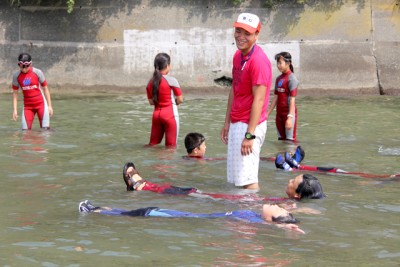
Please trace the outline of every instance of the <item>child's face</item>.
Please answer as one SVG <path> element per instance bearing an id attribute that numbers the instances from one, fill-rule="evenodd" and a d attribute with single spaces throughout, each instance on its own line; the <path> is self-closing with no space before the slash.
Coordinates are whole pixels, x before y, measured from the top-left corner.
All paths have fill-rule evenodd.
<path id="1" fill-rule="evenodd" d="M 286 188 L 286 192 L 289 198 L 299 198 L 299 196 L 296 192 L 296 190 L 298 187 L 301 182 L 302 184 L 303 179 L 303 175 L 300 175 L 294 178 L 295 179 L 290 179 Z"/>
<path id="2" fill-rule="evenodd" d="M 290 63 L 286 62 L 283 57 L 280 57 L 278 61 L 277 62 L 277 67 L 280 72 L 285 73 L 290 69 Z"/>
<path id="3" fill-rule="evenodd" d="M 206 143 L 205 141 L 197 148 L 196 147 L 197 152 L 197 155 L 200 157 L 204 157 L 204 156 L 206 152 Z"/>
<path id="4" fill-rule="evenodd" d="M 276 218 L 280 216 L 286 216 L 288 215 L 288 211 L 276 205 L 264 204 L 262 210 L 262 216 L 265 220 L 270 222 L 272 221 L 272 217 Z"/>
<path id="5" fill-rule="evenodd" d="M 27 63 L 23 64 L 18 64 L 20 68 L 20 71 L 23 73 L 27 73 L 29 71 L 31 64 L 28 65 Z"/>

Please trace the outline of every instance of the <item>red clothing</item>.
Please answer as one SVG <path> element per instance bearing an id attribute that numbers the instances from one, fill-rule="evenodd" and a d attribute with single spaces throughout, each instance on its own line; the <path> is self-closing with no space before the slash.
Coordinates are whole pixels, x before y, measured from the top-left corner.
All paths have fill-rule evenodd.
<path id="1" fill-rule="evenodd" d="M 233 195 L 214 193 L 208 193 L 199 191 L 195 188 L 185 187 L 185 188 L 173 186 L 168 184 L 164 184 L 160 185 L 159 184 L 151 183 L 146 181 L 145 186 L 141 190 L 154 192 L 157 193 L 176 195 L 188 195 L 192 193 L 196 193 L 202 195 L 206 195 L 212 198 L 217 199 L 224 199 L 234 201 L 283 201 L 288 199 L 284 198 L 270 197 L 264 198 L 259 197 L 255 194 L 241 195 Z"/>
<path id="2" fill-rule="evenodd" d="M 47 82 L 41 70 L 38 69 L 31 66 L 26 74 L 20 71 L 14 73 L 12 85 L 12 90 L 17 90 L 21 87 L 24 97 L 24 104 L 39 103 L 42 98 L 42 94 L 40 86 L 47 86 Z"/>
<path id="3" fill-rule="evenodd" d="M 276 78 L 274 94 L 277 95 L 276 114 L 276 125 L 278 133 L 279 140 L 289 140 L 296 141 L 297 137 L 297 128 L 298 116 L 297 107 L 295 104 L 295 112 L 293 117 L 294 121 L 293 127 L 291 130 L 287 130 L 285 127 L 286 120 L 290 110 L 290 99 L 297 96 L 298 87 L 299 83 L 297 79 L 293 73 L 289 70 L 288 72 L 282 74 Z"/>
<path id="4" fill-rule="evenodd" d="M 197 192 L 197 188 L 185 188 L 173 186 L 166 184 L 158 185 L 160 184 L 151 183 L 146 181 L 146 183 L 142 189 L 141 190 L 147 191 L 151 191 L 157 193 L 169 194 L 178 195 L 187 195 L 191 193 Z"/>
<path id="5" fill-rule="evenodd" d="M 158 95 L 158 103 L 155 105 L 152 120 L 152 125 L 149 145 L 155 145 L 161 143 L 162 139 L 165 133 L 165 145 L 172 147 L 176 146 L 179 126 L 179 116 L 177 106 L 175 102 L 175 96 L 181 96 L 182 94 L 178 81 L 174 78 L 164 74 L 159 86 Z M 150 80 L 146 88 L 148 100 L 153 98 L 152 85 L 152 80 Z"/>
<path id="6" fill-rule="evenodd" d="M 233 86 L 234 95 L 230 117 L 232 123 L 239 122 L 249 123 L 252 104 L 254 99 L 252 91 L 253 86 L 259 85 L 263 85 L 267 87 L 263 109 L 258 124 L 259 124 L 267 119 L 266 114 L 267 107 L 269 100 L 270 91 L 272 80 L 272 75 L 271 64 L 268 58 L 264 52 L 259 46 L 255 44 L 251 52 L 247 55 L 243 57 L 239 49 L 235 54 L 233 60 L 232 76 L 233 80 L 232 86 Z"/>
<path id="7" fill-rule="evenodd" d="M 176 103 L 175 102 L 174 97 L 177 96 L 181 96 L 182 94 L 178 81 L 174 78 L 168 75 L 163 75 L 163 79 L 162 77 L 159 87 L 158 94 L 158 102 L 155 106 L 156 108 L 159 107 L 166 107 L 171 106 Z M 153 97 L 152 86 L 152 80 L 150 80 L 146 88 L 147 95 L 148 99 L 152 99 Z"/>
<path id="8" fill-rule="evenodd" d="M 297 79 L 293 73 L 289 70 L 288 72 L 282 74 L 276 78 L 276 80 L 274 94 L 278 96 L 276 110 L 277 108 L 277 113 L 282 114 L 286 114 L 286 116 L 289 112 L 290 104 L 290 98 L 292 97 L 296 97 L 297 95 L 298 87 L 299 83 Z"/>
<path id="9" fill-rule="evenodd" d="M 13 90 L 17 90 L 21 88 L 23 93 L 24 99 L 24 107 L 21 118 L 22 118 L 22 129 L 31 129 L 35 114 L 37 114 L 40 123 L 40 127 L 48 128 L 50 125 L 50 121 L 48 108 L 46 100 L 42 91 L 41 87 L 47 86 L 47 82 L 44 75 L 41 70 L 30 66 L 27 73 L 24 73 L 20 71 L 15 72 L 13 76 L 12 87 Z"/>

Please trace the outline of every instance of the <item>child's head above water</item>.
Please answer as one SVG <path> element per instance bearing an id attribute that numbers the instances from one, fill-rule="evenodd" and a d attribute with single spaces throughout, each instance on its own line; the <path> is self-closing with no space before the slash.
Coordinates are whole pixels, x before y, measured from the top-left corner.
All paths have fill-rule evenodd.
<path id="1" fill-rule="evenodd" d="M 187 150 L 188 156 L 195 157 L 204 157 L 206 150 L 205 137 L 201 134 L 196 132 L 192 132 L 187 134 L 184 141 L 186 150 Z"/>
<path id="2" fill-rule="evenodd" d="M 300 199 L 304 198 L 313 199 L 320 199 L 325 197 L 325 194 L 323 192 L 322 186 L 317 178 L 310 174 L 302 174 L 289 181 L 286 190 L 287 195 L 291 198 L 295 198 Z"/>
<path id="3" fill-rule="evenodd" d="M 264 204 L 262 208 L 262 218 L 266 220 L 266 221 L 280 223 L 296 223 L 299 221 L 298 220 L 294 218 L 292 214 L 290 213 L 285 209 L 278 206 L 274 204 Z"/>

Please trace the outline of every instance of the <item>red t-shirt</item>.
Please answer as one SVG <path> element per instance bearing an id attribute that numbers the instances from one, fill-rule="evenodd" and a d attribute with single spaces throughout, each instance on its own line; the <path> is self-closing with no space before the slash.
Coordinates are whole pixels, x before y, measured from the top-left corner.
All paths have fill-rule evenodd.
<path id="1" fill-rule="evenodd" d="M 240 50 L 237 50 L 233 58 L 233 65 L 232 72 L 233 82 L 232 82 L 234 97 L 231 110 L 230 117 L 232 123 L 239 122 L 249 123 L 252 104 L 254 99 L 252 91 L 252 88 L 257 85 L 262 85 L 266 86 L 266 92 L 262 112 L 258 124 L 259 124 L 267 119 L 266 112 L 269 100 L 270 91 L 272 80 L 272 70 L 270 61 L 264 52 L 259 46 L 255 44 L 252 51 L 247 55 L 243 57 Z"/>

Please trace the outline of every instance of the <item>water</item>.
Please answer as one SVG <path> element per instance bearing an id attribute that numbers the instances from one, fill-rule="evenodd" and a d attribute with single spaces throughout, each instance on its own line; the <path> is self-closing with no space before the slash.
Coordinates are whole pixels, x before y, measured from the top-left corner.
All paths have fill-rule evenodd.
<path id="1" fill-rule="evenodd" d="M 226 96 L 187 96 L 180 109 L 181 123 L 179 146 L 175 152 L 162 147 L 148 148 L 142 146 L 148 142 L 152 109 L 143 95 L 68 96 L 54 94 L 53 101 L 55 115 L 52 119 L 52 130 L 47 132 L 39 131 L 37 119 L 31 132 L 19 131 L 20 123 L 11 121 L 11 95 L 1 95 L 0 126 L 0 199 L 2 207 L 1 225 L 0 260 L 2 266 L 327 266 L 397 266 L 400 259 L 400 221 L 399 180 L 367 179 L 353 176 L 317 174 L 328 197 L 323 200 L 303 201 L 297 206 L 317 209 L 321 214 L 295 214 L 306 234 L 302 235 L 282 230 L 270 225 L 254 225 L 224 219 L 156 218 L 122 218 L 96 214 L 80 215 L 77 209 L 79 201 L 90 199 L 94 204 L 130 209 L 152 206 L 197 212 L 210 212 L 246 209 L 258 210 L 262 203 L 243 203 L 161 195 L 148 192 L 126 192 L 121 173 L 124 162 L 133 160 L 142 176 L 156 183 L 168 182 L 176 185 L 196 187 L 207 192 L 225 192 L 234 194 L 242 192 L 227 184 L 225 176 L 226 161 L 194 162 L 181 159 L 185 152 L 182 139 L 188 131 L 200 131 L 207 137 L 207 156 L 212 157 L 226 157 L 226 146 L 219 141 L 219 132 L 224 119 L 226 104 Z M 353 98 L 303 97 L 298 99 L 299 115 L 298 140 L 306 152 L 304 165 L 333 166 L 346 170 L 383 174 L 400 173 L 399 98 L 383 96 Z M 276 169 L 272 162 L 262 162 L 260 168 L 260 196 L 283 196 L 286 183 L 296 173 L 285 173 Z M 277 141 L 273 122 L 271 119 L 262 156 L 272 156 L 288 147 L 285 143 Z"/>

